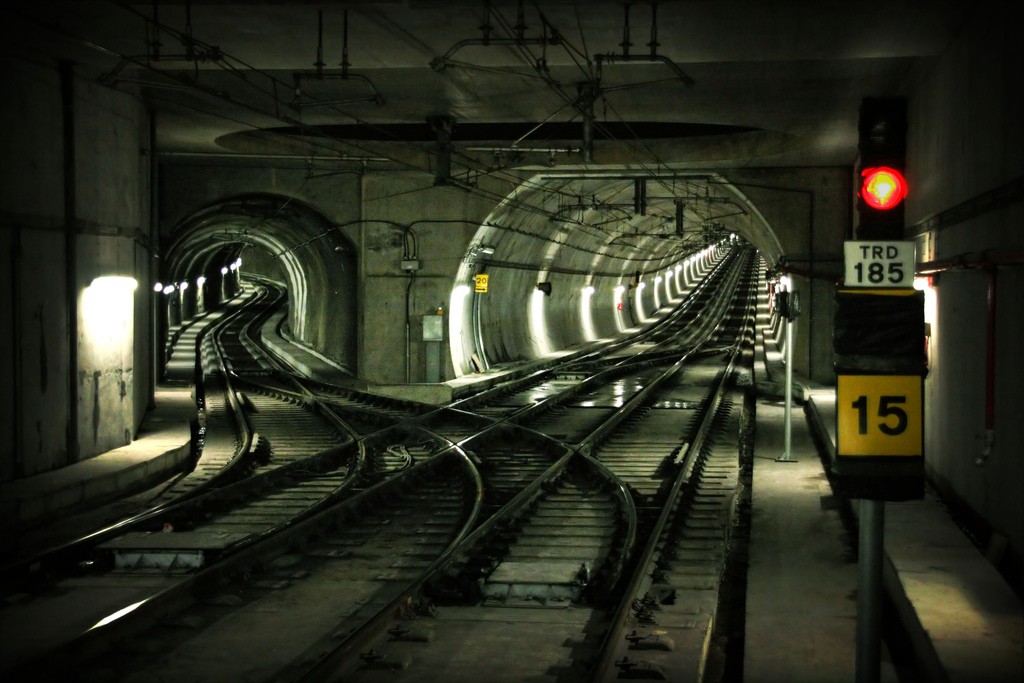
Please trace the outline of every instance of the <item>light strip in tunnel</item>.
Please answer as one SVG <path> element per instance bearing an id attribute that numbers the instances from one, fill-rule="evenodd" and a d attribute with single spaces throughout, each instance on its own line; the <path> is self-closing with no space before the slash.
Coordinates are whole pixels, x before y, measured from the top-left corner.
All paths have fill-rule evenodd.
<path id="1" fill-rule="evenodd" d="M 595 290 L 594 286 L 587 286 L 582 289 L 580 317 L 582 322 L 584 336 L 586 341 L 595 341 L 597 337 L 593 324 L 592 309 L 592 300 Z"/>
<path id="2" fill-rule="evenodd" d="M 464 323 L 469 322 L 465 320 L 467 315 L 466 302 L 471 289 L 467 284 L 455 286 L 451 294 L 449 308 L 449 342 L 453 365 L 458 376 L 468 373 L 466 342 L 463 338 Z"/>
<path id="3" fill-rule="evenodd" d="M 529 319 L 530 339 L 536 357 L 544 357 L 551 354 L 552 350 L 546 324 L 544 306 L 546 295 L 541 289 L 534 289 L 530 304 Z"/>
<path id="4" fill-rule="evenodd" d="M 136 278 L 121 276 L 96 277 L 82 293 L 80 308 L 82 324 L 81 329 L 80 355 L 86 362 L 101 368 L 119 367 L 125 358 L 131 357 L 134 334 L 134 292 L 138 285 Z"/>
<path id="5" fill-rule="evenodd" d="M 641 323 L 647 321 L 647 317 L 644 311 L 642 297 L 642 293 L 646 286 L 646 282 L 640 282 L 636 289 L 635 302 L 637 317 L 637 321 Z"/>

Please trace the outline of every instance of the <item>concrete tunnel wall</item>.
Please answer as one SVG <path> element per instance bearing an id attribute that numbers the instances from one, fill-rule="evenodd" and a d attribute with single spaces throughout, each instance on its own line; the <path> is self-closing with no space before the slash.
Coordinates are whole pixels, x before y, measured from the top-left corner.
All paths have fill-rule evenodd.
<path id="1" fill-rule="evenodd" d="M 0 240 L 0 270 L 5 292 L 0 305 L 0 355 L 4 363 L 0 408 L 0 448 L 0 481 L 52 470 L 130 442 L 149 404 L 153 382 L 149 351 L 151 316 L 150 272 L 154 240 L 149 231 L 150 144 L 148 116 L 137 98 L 101 86 L 69 64 L 30 62 L 4 56 L 0 65 L 5 80 L 6 104 L 0 108 Z M 93 280 L 110 276 L 134 277 L 139 285 L 133 289 L 129 281 Z"/>
<path id="2" fill-rule="evenodd" d="M 11 294 L 0 301 L 0 349 L 6 381 L 0 404 L 2 422 L 15 426 L 1 437 L 0 477 L 7 479 L 52 469 L 124 441 L 124 425 L 137 429 L 150 394 L 148 321 L 156 244 L 149 220 L 149 121 L 138 100 L 69 71 L 72 88 L 63 90 L 58 64 L 4 57 L 1 65 L 12 105 L 0 108 L 3 126 L 0 251 L 2 277 Z M 159 225 L 166 229 L 215 200 L 241 192 L 263 191 L 304 200 L 357 245 L 357 364 L 360 375 L 375 382 L 404 382 L 406 311 L 410 311 L 412 381 L 422 377 L 424 344 L 415 341 L 418 323 L 446 301 L 467 246 L 497 202 L 450 187 L 434 187 L 428 174 L 347 167 L 347 174 L 309 177 L 304 166 L 252 161 L 228 167 L 166 155 L 160 162 Z M 1024 143 L 1021 138 L 1022 47 L 1008 19 L 969 26 L 940 59 L 925 64 L 905 83 L 910 119 L 908 170 L 914 182 L 907 203 L 907 237 L 917 239 L 923 260 L 947 261 L 1019 251 Z M 1023 317 L 1021 264 L 989 264 L 997 276 L 994 431 L 986 451 L 983 309 L 988 275 L 983 270 L 953 266 L 937 276 L 926 397 L 926 464 L 930 477 L 1024 553 L 1024 505 L 1020 496 L 1024 418 L 1017 394 L 1022 372 L 1019 348 Z M 788 257 L 801 253 L 807 237 L 815 238 L 810 256 L 836 259 L 851 221 L 850 169 L 737 169 L 727 174 L 767 216 Z M 116 271 L 129 266 L 140 285 L 134 293 L 131 368 L 126 354 L 92 360 L 88 341 L 68 338 L 69 321 L 81 322 L 72 310 L 93 276 Z M 824 357 L 830 326 L 827 283 L 814 286 L 812 314 L 798 321 L 798 336 L 814 346 L 796 359 L 814 378 L 830 365 Z M 814 195 L 810 233 L 798 229 L 809 209 L 796 198 L 775 212 L 751 185 L 796 174 L 810 181 L 780 184 L 809 187 Z M 413 276 L 400 270 L 409 231 L 417 233 L 421 269 Z M 492 195 L 505 196 L 515 188 L 483 178 Z M 572 294 L 558 314 L 560 328 L 576 304 Z M 831 189 L 817 191 L 816 173 L 828 176 Z M 65 141 L 65 112 L 70 112 L 74 137 Z M 590 283 L 575 275 L 570 290 Z M 72 363 L 87 372 L 67 377 Z M 576 255 L 573 267 L 587 259 Z"/>
<path id="3" fill-rule="evenodd" d="M 925 381 L 925 463 L 928 476 L 949 499 L 959 503 L 965 520 L 979 518 L 995 532 L 990 540 L 982 527 L 980 541 L 991 543 L 992 555 L 998 561 L 1001 543 L 1009 544 L 1019 561 L 1024 555 L 1024 451 L 1024 403 L 1019 396 L 1024 373 L 1024 264 L 1024 206 L 1021 189 L 1024 184 L 1024 101 L 1024 47 L 1010 5 L 1000 6 L 1001 17 L 985 16 L 966 28 L 937 61 L 913 75 L 908 84 L 908 177 L 912 185 L 906 210 L 907 238 L 917 240 L 918 260 L 950 266 L 935 275 L 925 311 L 930 316 L 929 371 Z M 986 435 L 986 328 L 989 272 L 995 277 L 995 337 L 992 408 L 993 431 Z"/>
<path id="4" fill-rule="evenodd" d="M 426 173 L 366 167 L 329 172 L 278 159 L 224 162 L 215 154 L 206 159 L 162 156 L 160 218 L 165 239 L 204 208 L 243 194 L 272 197 L 306 207 L 356 246 L 356 320 L 338 314 L 339 290 L 312 288 L 319 306 L 306 324 L 313 331 L 302 338 L 317 350 L 353 369 L 363 380 L 386 385 L 425 381 L 430 343 L 423 340 L 423 319 L 448 309 L 471 245 L 493 236 L 498 251 L 487 263 L 477 263 L 493 274 L 492 288 L 480 305 L 481 367 L 531 358 L 548 349 L 554 351 L 587 342 L 578 301 L 584 286 L 594 286 L 594 326 L 602 338 L 619 332 L 619 326 L 600 301 L 614 297 L 614 287 L 631 282 L 639 270 L 647 284 L 642 306 L 648 315 L 654 310 L 654 279 L 664 269 L 686 256 L 686 251 L 666 249 L 667 243 L 641 238 L 635 246 L 614 245 L 566 225 L 560 227 L 527 212 L 501 211 L 501 198 L 515 195 L 520 202 L 529 201 L 521 184 L 482 176 L 480 192 L 470 193 L 453 186 L 435 186 L 433 177 Z M 806 258 L 837 259 L 849 214 L 830 211 L 829 206 L 848 203 L 849 179 L 844 169 L 794 169 L 741 174 L 763 184 L 765 224 L 746 228 L 748 238 L 770 255 L 779 253 L 778 238 L 764 234 L 776 225 L 789 248 L 815 248 Z M 811 341 L 831 332 L 830 297 L 818 296 L 811 314 L 799 323 L 796 364 L 803 373 L 826 380 L 831 371 L 831 350 Z M 536 329 L 530 314 L 536 284 L 543 279 L 553 284 L 553 295 L 543 301 L 545 332 Z M 442 344 L 440 379 L 451 379 L 473 368 L 454 368 L 447 338 Z M 623 297 L 624 328 L 635 326 L 633 290 Z M 357 335 L 354 364 L 345 352 L 345 333 Z M 303 260 L 319 246 L 314 242 L 295 251 Z M 812 227 L 828 234 L 816 242 L 807 236 Z M 327 253 L 321 257 L 329 273 L 338 266 Z M 415 260 L 417 270 L 402 270 L 404 260 Z M 526 183 L 536 173 L 522 170 L 519 181 Z M 295 234 L 282 242 L 301 244 L 305 239 Z M 540 206 L 552 193 L 538 193 Z M 501 230 L 479 227 L 487 223 L 503 226 Z M 815 204 L 807 196 L 827 194 Z"/>
<path id="5" fill-rule="evenodd" d="M 345 193 L 353 188 L 340 183 L 326 188 L 307 178 L 305 170 L 282 168 L 214 165 L 194 160 L 187 162 L 169 162 L 161 165 L 161 234 L 168 245 L 168 259 L 176 279 L 187 277 L 193 282 L 199 274 L 195 253 L 221 248 L 243 256 L 242 270 L 282 278 L 289 287 L 289 328 L 295 338 L 330 357 L 353 372 L 357 372 L 357 252 L 342 228 L 336 228 L 353 196 Z M 244 254 L 258 248 L 266 258 L 278 261 L 277 267 L 261 267 L 258 260 L 247 264 Z M 207 278 L 214 278 L 222 263 L 211 263 Z"/>

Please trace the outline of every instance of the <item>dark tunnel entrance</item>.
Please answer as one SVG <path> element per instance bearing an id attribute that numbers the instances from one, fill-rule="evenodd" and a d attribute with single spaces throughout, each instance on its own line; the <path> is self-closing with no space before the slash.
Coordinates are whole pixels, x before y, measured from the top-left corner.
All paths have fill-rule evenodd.
<path id="1" fill-rule="evenodd" d="M 161 276 L 169 284 L 164 287 L 168 322 L 181 321 L 215 307 L 237 292 L 239 278 L 249 273 L 281 283 L 288 291 L 287 327 L 295 340 L 326 356 L 355 375 L 356 371 L 356 320 L 358 308 L 355 246 L 317 210 L 292 198 L 268 194 L 253 194 L 235 197 L 198 210 L 174 227 Z"/>

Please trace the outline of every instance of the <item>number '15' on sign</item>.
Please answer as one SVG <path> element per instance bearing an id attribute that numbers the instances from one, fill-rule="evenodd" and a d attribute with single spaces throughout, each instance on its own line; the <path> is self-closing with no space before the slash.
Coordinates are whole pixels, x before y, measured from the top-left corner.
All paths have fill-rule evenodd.
<path id="1" fill-rule="evenodd" d="M 837 456 L 923 456 L 923 418 L 922 377 L 915 375 L 837 375 Z"/>

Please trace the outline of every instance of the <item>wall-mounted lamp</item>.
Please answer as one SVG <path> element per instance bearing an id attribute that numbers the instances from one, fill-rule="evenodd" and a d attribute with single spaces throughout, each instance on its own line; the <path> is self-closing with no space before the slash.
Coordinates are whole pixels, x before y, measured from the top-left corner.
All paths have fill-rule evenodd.
<path id="1" fill-rule="evenodd" d="M 202 287 L 203 285 L 206 281 L 206 277 L 202 275 L 197 278 L 196 283 L 197 287 Z"/>
<path id="2" fill-rule="evenodd" d="M 221 267 L 220 271 L 222 275 L 226 275 L 229 271 L 228 267 L 224 266 L 225 267 Z"/>
<path id="3" fill-rule="evenodd" d="M 163 291 L 164 286 L 161 282 L 156 282 L 153 287 L 153 291 L 158 293 L 162 291 Z"/>
<path id="4" fill-rule="evenodd" d="M 537 290 L 543 292 L 546 296 L 550 296 L 552 291 L 552 282 L 542 282 L 537 284 Z"/>
<path id="5" fill-rule="evenodd" d="M 190 284 L 186 281 L 182 281 L 179 285 L 179 289 L 183 291 L 187 289 L 189 285 Z"/>

